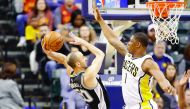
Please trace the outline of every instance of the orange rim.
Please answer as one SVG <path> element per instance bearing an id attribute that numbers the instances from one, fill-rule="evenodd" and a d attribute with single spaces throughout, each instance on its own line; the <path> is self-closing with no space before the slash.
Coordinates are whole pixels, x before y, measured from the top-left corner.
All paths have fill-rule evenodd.
<path id="1" fill-rule="evenodd" d="M 164 18 L 168 17 L 169 11 L 170 9 L 175 8 L 186 8 L 187 5 L 186 2 L 174 2 L 170 1 L 166 2 L 160 1 L 150 1 L 152 2 L 147 2 L 146 5 L 146 7 L 152 9 L 152 12 L 153 10 L 156 17 L 160 17 L 160 15 L 163 19 Z M 160 8 L 155 8 L 155 7 L 159 7 Z M 159 12 L 163 11 L 162 12 L 162 13 Z M 167 3 L 167 8 L 166 6 Z"/>

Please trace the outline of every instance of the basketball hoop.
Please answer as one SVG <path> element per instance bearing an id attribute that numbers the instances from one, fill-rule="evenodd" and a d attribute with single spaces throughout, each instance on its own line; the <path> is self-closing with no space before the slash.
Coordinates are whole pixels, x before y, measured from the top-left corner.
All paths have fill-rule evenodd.
<path id="1" fill-rule="evenodd" d="M 169 1 L 165 2 L 161 1 L 154 1 L 150 2 L 147 2 L 146 4 L 147 8 L 149 8 L 150 15 L 152 20 L 153 24 L 155 24 L 155 31 L 156 41 L 162 40 L 167 41 L 167 40 L 171 42 L 171 44 L 178 44 L 179 42 L 179 38 L 177 36 L 177 32 L 179 19 L 183 10 L 186 6 L 186 3 L 184 2 L 173 2 Z"/>

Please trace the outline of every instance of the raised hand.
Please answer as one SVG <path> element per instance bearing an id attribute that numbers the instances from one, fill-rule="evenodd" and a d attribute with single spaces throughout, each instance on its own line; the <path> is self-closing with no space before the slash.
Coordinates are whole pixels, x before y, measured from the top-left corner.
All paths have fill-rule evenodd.
<path id="1" fill-rule="evenodd" d="M 69 42 L 70 44 L 77 45 L 82 45 L 86 44 L 86 41 L 73 34 L 71 31 L 69 34 L 69 36 L 71 36 L 73 40 Z"/>
<path id="2" fill-rule="evenodd" d="M 185 72 L 183 76 L 179 82 L 179 85 L 186 85 L 189 79 L 190 75 L 190 69 L 186 72 Z"/>
<path id="3" fill-rule="evenodd" d="M 100 12 L 96 6 L 94 2 L 93 4 L 93 12 L 95 20 L 99 22 L 103 20 L 103 18 L 101 16 Z"/>

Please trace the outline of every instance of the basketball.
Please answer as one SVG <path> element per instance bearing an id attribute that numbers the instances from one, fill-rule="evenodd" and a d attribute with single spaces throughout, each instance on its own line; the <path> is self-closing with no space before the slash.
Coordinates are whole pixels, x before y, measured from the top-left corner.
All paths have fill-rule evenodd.
<path id="1" fill-rule="evenodd" d="M 45 48 L 48 50 L 56 51 L 60 50 L 64 43 L 64 39 L 63 35 L 62 37 L 60 33 L 53 31 L 50 32 L 44 36 L 42 44 L 43 45 L 45 41 Z"/>

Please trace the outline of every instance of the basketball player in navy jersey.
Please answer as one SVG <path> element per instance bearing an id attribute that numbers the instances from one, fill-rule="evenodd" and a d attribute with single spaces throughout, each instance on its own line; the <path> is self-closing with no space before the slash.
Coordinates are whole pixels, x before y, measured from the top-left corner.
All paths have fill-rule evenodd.
<path id="1" fill-rule="evenodd" d="M 94 46 L 90 44 L 84 40 L 72 35 L 74 40 L 75 41 L 70 42 L 71 44 L 78 45 L 82 45 L 86 47 L 91 53 L 95 55 L 95 58 L 92 63 L 89 67 L 87 67 L 86 62 L 86 60 L 82 53 L 78 51 L 74 52 L 72 52 L 67 56 L 63 55 L 63 54 L 51 51 L 49 51 L 44 48 L 45 47 L 45 43 L 43 46 L 43 49 L 47 56 L 56 61 L 62 64 L 67 68 L 67 72 L 70 76 L 70 86 L 75 90 L 82 96 L 89 106 L 88 105 L 89 109 L 109 109 L 109 101 L 106 90 L 103 85 L 100 78 L 98 77 L 98 73 L 101 67 L 104 57 L 104 53 L 100 50 Z"/>

